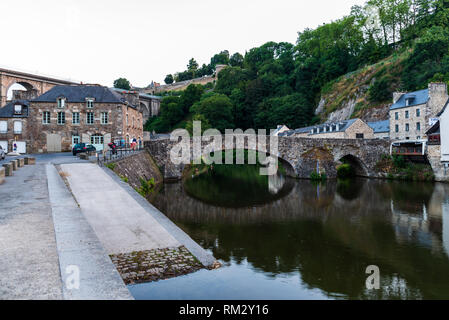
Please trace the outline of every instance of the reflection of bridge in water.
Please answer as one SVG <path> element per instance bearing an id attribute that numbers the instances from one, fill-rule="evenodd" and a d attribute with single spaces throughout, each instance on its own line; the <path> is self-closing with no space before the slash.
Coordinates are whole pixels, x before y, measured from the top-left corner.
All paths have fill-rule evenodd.
<path id="1" fill-rule="evenodd" d="M 152 202 L 204 247 L 213 251 L 214 256 L 225 261 L 246 259 L 255 268 L 269 274 L 287 273 L 300 271 L 303 282 L 330 293 L 339 293 L 353 297 L 363 297 L 380 298 L 384 297 L 415 298 L 449 297 L 449 278 L 445 276 L 449 266 L 449 186 L 444 184 L 419 184 L 360 179 L 356 184 L 336 182 L 323 184 L 285 179 L 293 183 L 291 190 L 284 198 L 263 205 L 244 208 L 222 208 L 200 202 L 185 195 L 181 183 L 165 185 L 161 194 L 155 196 Z M 364 269 L 371 264 L 379 265 L 382 275 L 382 289 L 375 294 L 366 291 L 364 284 L 365 278 Z M 271 185 L 273 191 L 281 186 L 280 180 L 273 179 Z M 443 275 L 436 280 L 434 274 Z"/>

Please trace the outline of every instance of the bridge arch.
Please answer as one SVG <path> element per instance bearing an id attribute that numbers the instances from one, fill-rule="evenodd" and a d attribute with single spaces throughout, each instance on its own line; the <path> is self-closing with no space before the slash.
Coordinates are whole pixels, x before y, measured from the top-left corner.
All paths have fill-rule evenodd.
<path id="1" fill-rule="evenodd" d="M 10 82 L 8 86 L 6 86 L 6 99 L 9 101 L 14 99 L 13 95 L 14 91 L 22 91 L 29 92 L 31 95 L 33 92 L 37 93 L 38 91 L 30 82 L 24 81 L 19 80 L 19 81 L 14 80 Z M 21 99 L 21 97 L 18 98 Z"/>
<path id="2" fill-rule="evenodd" d="M 256 146 L 256 148 L 248 147 L 250 146 L 245 146 L 242 150 L 252 151 L 256 151 L 261 153 L 265 153 L 266 156 L 272 156 L 278 159 L 278 161 L 280 165 L 279 167 L 284 169 L 280 171 L 284 171 L 285 175 L 292 177 L 297 177 L 294 167 L 294 166 L 291 162 L 286 159 L 284 159 L 281 155 L 277 154 L 276 155 L 269 152 L 263 151 L 259 151 Z M 229 150 L 241 150 L 234 147 L 232 148 L 227 148 L 223 147 L 217 150 L 212 151 L 215 152 L 221 152 Z M 209 152 L 208 151 L 203 149 L 202 152 L 202 156 L 206 156 Z M 258 161 L 258 158 L 255 160 Z"/>
<path id="3" fill-rule="evenodd" d="M 354 168 L 356 176 L 360 176 L 365 177 L 369 176 L 369 170 L 363 161 L 358 157 L 352 154 L 347 154 L 337 160 L 339 160 L 339 162 L 350 164 L 352 168 Z"/>

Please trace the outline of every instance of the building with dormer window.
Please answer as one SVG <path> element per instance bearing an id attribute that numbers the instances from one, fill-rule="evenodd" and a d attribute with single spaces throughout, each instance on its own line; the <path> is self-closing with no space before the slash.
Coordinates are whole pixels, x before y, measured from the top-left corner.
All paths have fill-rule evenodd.
<path id="1" fill-rule="evenodd" d="M 66 86 L 56 86 L 30 102 L 27 133 L 27 138 L 30 144 L 29 151 L 33 153 L 52 152 L 64 152 L 71 151 L 73 146 L 77 143 L 93 144 L 97 151 L 107 150 L 110 142 L 123 143 L 130 143 L 134 140 L 143 142 L 143 124 L 142 113 L 139 109 L 139 101 L 130 96 L 100 85 L 68 85 Z M 127 121 L 127 119 L 135 119 L 135 121 Z"/>

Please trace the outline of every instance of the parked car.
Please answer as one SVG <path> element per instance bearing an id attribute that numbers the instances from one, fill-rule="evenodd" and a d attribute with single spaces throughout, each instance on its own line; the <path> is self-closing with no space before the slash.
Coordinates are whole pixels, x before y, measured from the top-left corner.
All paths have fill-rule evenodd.
<path id="1" fill-rule="evenodd" d="M 3 160 L 5 159 L 6 155 L 6 154 L 2 147 L 0 145 L 0 159 Z"/>
<path id="2" fill-rule="evenodd" d="M 93 145 L 89 144 L 81 143 L 77 143 L 79 144 L 74 144 L 76 145 L 72 148 L 72 152 L 75 157 L 78 153 L 86 152 L 89 152 L 96 151 L 96 149 Z"/>

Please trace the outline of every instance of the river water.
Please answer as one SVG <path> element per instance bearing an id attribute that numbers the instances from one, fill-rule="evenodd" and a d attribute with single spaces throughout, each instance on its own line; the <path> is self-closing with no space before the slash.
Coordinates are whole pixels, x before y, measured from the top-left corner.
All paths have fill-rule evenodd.
<path id="1" fill-rule="evenodd" d="M 149 200 L 205 249 L 210 251 L 223 265 L 219 270 L 204 270 L 181 277 L 150 283 L 128 286 L 135 299 L 449 299 L 449 185 L 442 184 L 359 179 L 318 183 L 275 176 L 255 188 L 258 193 L 248 189 L 246 185 L 210 177 L 189 186 L 180 183 L 166 184 Z M 373 265 L 379 268 L 380 289 L 367 289 L 367 267 Z"/>

